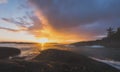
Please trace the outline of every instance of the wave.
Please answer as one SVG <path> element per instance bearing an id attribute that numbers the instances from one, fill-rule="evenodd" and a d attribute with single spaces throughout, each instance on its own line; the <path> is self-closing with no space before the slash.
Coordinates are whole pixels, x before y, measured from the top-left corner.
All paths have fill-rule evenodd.
<path id="1" fill-rule="evenodd" d="M 97 61 L 105 63 L 111 66 L 120 70 L 120 61 L 108 60 L 103 60 L 92 57 L 89 57 Z"/>

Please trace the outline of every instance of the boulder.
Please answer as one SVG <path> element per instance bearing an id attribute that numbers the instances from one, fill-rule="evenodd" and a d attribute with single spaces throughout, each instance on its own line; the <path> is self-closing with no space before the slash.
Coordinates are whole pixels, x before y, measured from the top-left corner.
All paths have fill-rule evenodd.
<path id="1" fill-rule="evenodd" d="M 20 50 L 16 48 L 6 47 L 0 47 L 0 59 L 4 59 L 14 56 L 18 55 L 22 52 Z"/>
<path id="2" fill-rule="evenodd" d="M 4 61 L 0 61 L 0 72 L 26 72 L 24 66 L 18 64 L 14 62 Z"/>

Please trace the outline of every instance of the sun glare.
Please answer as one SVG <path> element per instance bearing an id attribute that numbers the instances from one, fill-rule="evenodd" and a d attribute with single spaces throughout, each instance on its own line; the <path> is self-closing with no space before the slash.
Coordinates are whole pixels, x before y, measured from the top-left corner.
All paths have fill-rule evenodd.
<path id="1" fill-rule="evenodd" d="M 49 42 L 48 38 L 41 38 L 37 41 L 40 43 L 45 43 Z"/>

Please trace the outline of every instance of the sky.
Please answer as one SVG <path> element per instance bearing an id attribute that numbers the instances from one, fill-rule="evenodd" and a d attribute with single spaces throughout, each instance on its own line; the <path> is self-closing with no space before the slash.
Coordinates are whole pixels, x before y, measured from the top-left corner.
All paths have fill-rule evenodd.
<path id="1" fill-rule="evenodd" d="M 0 41 L 12 41 L 33 42 L 45 37 L 52 41 L 67 42 L 86 41 L 100 39 L 105 36 L 106 36 L 106 29 L 110 27 L 112 27 L 116 29 L 118 27 L 120 27 L 120 0 L 0 0 Z"/>

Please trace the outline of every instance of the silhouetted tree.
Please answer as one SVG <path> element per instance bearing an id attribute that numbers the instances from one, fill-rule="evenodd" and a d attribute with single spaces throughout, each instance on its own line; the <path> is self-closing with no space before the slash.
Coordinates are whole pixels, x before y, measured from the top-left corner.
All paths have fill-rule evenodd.
<path id="1" fill-rule="evenodd" d="M 117 31 L 116 33 L 120 33 L 120 26 L 119 28 L 118 26 Z"/>
<path id="2" fill-rule="evenodd" d="M 108 37 L 110 37 L 114 34 L 113 27 L 112 29 L 111 27 L 107 29 L 108 33 Z"/>
<path id="3" fill-rule="evenodd" d="M 120 40 L 120 27 L 118 27 L 116 33 L 115 34 L 116 40 Z"/>
<path id="4" fill-rule="evenodd" d="M 120 41 L 120 27 L 118 27 L 116 31 L 113 31 L 113 28 L 110 27 L 107 31 L 108 31 L 108 36 L 105 38 L 109 41 Z"/>

